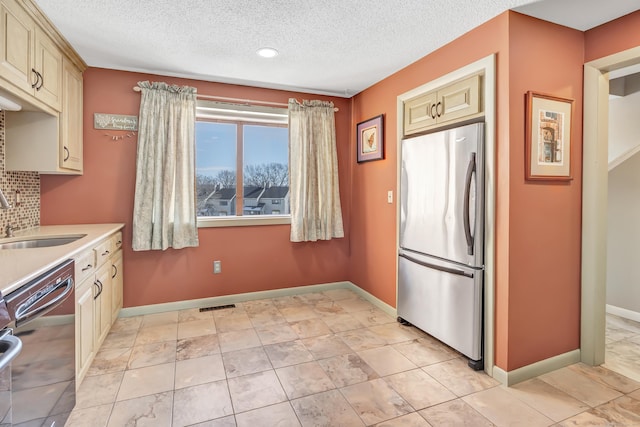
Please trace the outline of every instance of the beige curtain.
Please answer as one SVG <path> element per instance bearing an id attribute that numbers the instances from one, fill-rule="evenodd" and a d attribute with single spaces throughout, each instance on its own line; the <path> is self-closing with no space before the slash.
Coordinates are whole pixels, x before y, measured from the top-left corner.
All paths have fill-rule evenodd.
<path id="1" fill-rule="evenodd" d="M 327 240 L 344 236 L 338 181 L 338 169 L 335 130 L 334 107 L 332 103 L 320 101 L 304 101 L 301 105 L 296 99 L 289 99 L 289 123 L 290 145 L 289 152 L 290 174 L 291 242 Z"/>
<path id="2" fill-rule="evenodd" d="M 133 218 L 133 240 L 132 245 L 134 250 L 164 250 L 170 247 L 177 249 L 187 247 L 198 246 L 194 185 L 196 88 L 184 86 L 180 87 L 163 83 L 139 82 L 141 97 L 136 167 L 136 181 Z"/>

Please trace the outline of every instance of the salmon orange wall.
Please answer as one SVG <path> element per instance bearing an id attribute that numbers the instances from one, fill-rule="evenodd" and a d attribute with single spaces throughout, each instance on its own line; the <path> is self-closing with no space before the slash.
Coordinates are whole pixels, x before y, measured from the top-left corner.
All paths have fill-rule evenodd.
<path id="1" fill-rule="evenodd" d="M 509 96 L 510 172 L 509 223 L 509 278 L 508 357 L 506 367 L 508 371 L 579 348 L 580 326 L 581 210 L 582 176 L 582 86 L 584 39 L 582 32 L 511 12 L 509 30 Z M 525 93 L 529 90 L 575 100 L 571 126 L 571 162 L 573 181 L 560 183 L 544 183 L 525 180 Z"/>
<path id="2" fill-rule="evenodd" d="M 585 62 L 587 62 L 629 49 L 640 46 L 640 10 L 599 26 L 585 32 Z"/>
<path id="3" fill-rule="evenodd" d="M 354 97 L 353 125 L 381 113 L 385 114 L 386 160 L 353 165 L 352 230 L 351 281 L 395 307 L 396 277 L 396 207 L 386 204 L 386 191 L 392 189 L 397 193 L 397 96 L 488 55 L 496 53 L 497 78 L 496 205 L 495 364 L 508 371 L 579 347 L 580 258 L 581 126 L 581 75 L 583 44 L 582 33 L 550 24 L 512 12 L 506 12 Z M 573 136 L 574 181 L 568 185 L 524 184 L 524 94 L 529 89 L 576 99 Z M 541 218 L 540 213 L 553 215 L 552 235 L 542 233 L 539 226 L 549 218 Z"/>
<path id="4" fill-rule="evenodd" d="M 241 293 L 348 280 L 349 199 L 351 195 L 349 180 L 349 165 L 350 100 L 288 92 L 102 69 L 90 68 L 84 73 L 84 175 L 75 177 L 41 175 L 41 224 L 54 224 L 122 222 L 126 224 L 124 231 L 124 303 L 127 307 Z M 131 251 L 131 228 L 135 175 L 136 137 L 113 140 L 109 135 L 122 135 L 127 133 L 93 129 L 93 113 L 137 115 L 139 111 L 140 95 L 131 89 L 141 80 L 159 81 L 196 87 L 201 94 L 287 103 L 288 98 L 331 100 L 341 110 L 335 115 L 343 211 L 346 238 L 316 243 L 289 243 L 289 225 L 280 225 L 255 227 L 199 228 L 200 247 L 180 250 L 137 252 Z M 222 274 L 212 275 L 212 260 L 222 260 Z"/>

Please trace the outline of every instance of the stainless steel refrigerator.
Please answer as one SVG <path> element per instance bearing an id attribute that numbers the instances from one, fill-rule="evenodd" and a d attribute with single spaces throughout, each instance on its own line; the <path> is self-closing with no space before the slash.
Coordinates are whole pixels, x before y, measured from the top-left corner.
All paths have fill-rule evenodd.
<path id="1" fill-rule="evenodd" d="M 484 191 L 483 122 L 468 125 L 402 140 L 401 150 L 402 156 L 400 197 L 401 208 L 398 271 L 398 295 L 397 310 L 399 321 L 412 324 L 470 358 L 468 365 L 475 369 L 483 369 L 482 337 L 483 333 L 484 220 Z"/>

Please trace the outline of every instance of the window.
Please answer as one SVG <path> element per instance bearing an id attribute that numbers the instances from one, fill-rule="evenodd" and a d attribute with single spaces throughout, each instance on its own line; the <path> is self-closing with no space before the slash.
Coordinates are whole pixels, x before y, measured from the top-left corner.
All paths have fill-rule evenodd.
<path id="1" fill-rule="evenodd" d="M 288 132 L 288 109 L 278 108 L 238 105 L 198 100 L 196 120 L 196 179 L 197 211 L 200 226 L 239 225 L 235 223 L 229 224 L 229 219 L 268 218 L 272 224 L 275 215 L 289 219 Z M 272 208 L 272 204 L 279 204 L 276 210 Z M 221 215 L 227 218 L 216 220 Z"/>

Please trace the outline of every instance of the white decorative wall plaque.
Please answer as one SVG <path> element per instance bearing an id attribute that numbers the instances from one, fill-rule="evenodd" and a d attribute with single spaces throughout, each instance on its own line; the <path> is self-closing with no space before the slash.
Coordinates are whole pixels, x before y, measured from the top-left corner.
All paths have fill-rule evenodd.
<path id="1" fill-rule="evenodd" d="M 94 129 L 114 130 L 137 131 L 138 129 L 138 116 L 100 113 L 94 113 Z"/>

